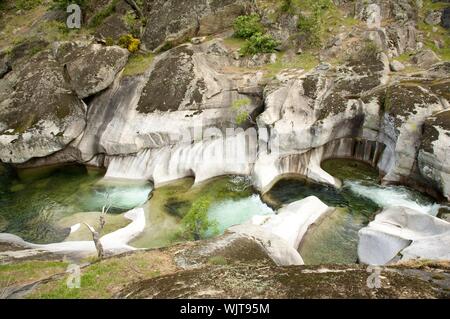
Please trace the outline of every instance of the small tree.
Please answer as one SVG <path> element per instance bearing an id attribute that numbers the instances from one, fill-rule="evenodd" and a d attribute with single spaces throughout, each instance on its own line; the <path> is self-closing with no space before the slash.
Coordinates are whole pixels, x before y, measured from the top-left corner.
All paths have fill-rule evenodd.
<path id="1" fill-rule="evenodd" d="M 216 222 L 208 220 L 208 211 L 211 201 L 210 197 L 203 197 L 194 201 L 190 209 L 187 214 L 183 217 L 182 222 L 184 229 L 184 235 L 190 239 L 199 240 L 205 237 L 209 229 L 216 227 Z"/>
<path id="2" fill-rule="evenodd" d="M 111 208 L 111 204 L 109 202 L 108 204 L 102 207 L 102 211 L 99 217 L 99 224 L 98 231 L 87 223 L 86 222 L 84 223 L 91 233 L 97 252 L 98 258 L 100 259 L 104 258 L 105 254 L 102 244 L 100 240 L 101 234 L 103 230 L 106 223 L 106 215 L 110 209 Z M 108 199 L 109 198 L 109 194 L 108 193 L 107 198 Z"/>

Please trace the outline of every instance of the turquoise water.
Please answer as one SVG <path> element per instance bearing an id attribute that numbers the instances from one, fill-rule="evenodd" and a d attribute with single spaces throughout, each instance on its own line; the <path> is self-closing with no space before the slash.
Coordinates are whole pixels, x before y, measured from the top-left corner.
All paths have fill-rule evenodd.
<path id="1" fill-rule="evenodd" d="M 256 215 L 267 215 L 274 214 L 274 211 L 268 206 L 261 201 L 260 196 L 255 194 L 249 197 L 237 200 L 226 200 L 212 204 L 208 211 L 208 218 L 212 221 L 216 221 L 217 230 L 219 234 L 223 234 L 226 229 L 234 225 L 241 224 L 246 222 Z"/>
<path id="2" fill-rule="evenodd" d="M 323 168 L 336 177 L 341 178 L 344 182 L 342 189 L 336 189 L 330 186 L 314 183 L 299 179 L 285 179 L 277 183 L 267 195 L 270 202 L 276 205 L 288 204 L 310 196 L 316 196 L 329 206 L 340 208 L 330 215 L 329 215 L 305 237 L 299 250 L 306 264 L 342 263 L 352 263 L 357 262 L 358 231 L 374 219 L 376 213 L 383 208 L 395 206 L 406 206 L 425 213 L 433 214 L 439 206 L 426 196 L 405 187 L 391 186 L 384 187 L 378 184 L 378 174 L 376 170 L 365 164 L 359 162 L 346 160 L 332 160 L 326 162 Z"/>
<path id="3" fill-rule="evenodd" d="M 21 179 L 13 171 L 3 169 L 0 175 L 0 232 L 14 233 L 28 241 L 39 243 L 47 243 L 63 241 L 68 236 L 68 229 L 63 229 L 57 226 L 57 221 L 69 215 L 81 212 L 92 212 L 101 211 L 103 206 L 109 203 L 111 206 L 110 213 L 120 213 L 145 203 L 152 186 L 148 184 L 134 184 L 102 181 L 103 172 L 99 171 L 88 170 L 83 166 L 64 166 L 48 173 L 44 172 L 21 173 Z"/>

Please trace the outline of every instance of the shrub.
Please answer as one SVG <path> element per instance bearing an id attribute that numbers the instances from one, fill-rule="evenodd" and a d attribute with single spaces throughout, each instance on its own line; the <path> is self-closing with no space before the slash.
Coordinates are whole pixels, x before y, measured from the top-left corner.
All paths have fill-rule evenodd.
<path id="1" fill-rule="evenodd" d="M 118 41 L 119 46 L 120 46 L 127 49 L 132 53 L 138 52 L 140 44 L 140 40 L 136 38 L 134 38 L 131 34 L 127 34 L 121 36 Z"/>
<path id="2" fill-rule="evenodd" d="M 92 17 L 89 24 L 90 27 L 94 28 L 98 26 L 108 17 L 115 12 L 118 1 L 119 0 L 112 0 L 107 6 L 103 8 Z"/>
<path id="3" fill-rule="evenodd" d="M 206 237 L 208 231 L 212 228 L 216 227 L 216 223 L 209 220 L 208 217 L 208 211 L 211 201 L 210 197 L 205 196 L 198 199 L 194 201 L 189 211 L 183 218 L 181 222 L 184 229 L 183 236 L 190 239 L 199 240 Z"/>
<path id="4" fill-rule="evenodd" d="M 234 36 L 239 38 L 243 38 L 247 39 L 257 33 L 263 33 L 263 27 L 260 21 L 260 17 L 256 14 L 251 15 L 246 15 L 240 16 L 236 18 L 233 25 L 234 31 Z"/>
<path id="5" fill-rule="evenodd" d="M 122 19 L 129 29 L 132 35 L 137 37 L 140 35 L 141 21 L 138 19 L 137 18 L 134 12 L 135 11 L 128 11 L 123 15 Z"/>
<path id="6" fill-rule="evenodd" d="M 233 110 L 236 114 L 235 120 L 238 125 L 244 124 L 249 118 L 250 116 L 248 112 L 244 110 L 242 110 L 242 108 L 250 104 L 252 102 L 247 98 L 242 98 L 244 99 L 239 99 L 234 101 L 232 105 Z"/>
<path id="7" fill-rule="evenodd" d="M 268 34 L 256 33 L 249 38 L 244 46 L 239 52 L 243 55 L 251 55 L 259 53 L 271 53 L 275 51 L 275 49 L 279 44 L 272 36 Z"/>
<path id="8" fill-rule="evenodd" d="M 42 3 L 42 0 L 16 0 L 15 2 L 15 6 L 17 9 L 24 10 L 30 10 L 38 6 Z"/>

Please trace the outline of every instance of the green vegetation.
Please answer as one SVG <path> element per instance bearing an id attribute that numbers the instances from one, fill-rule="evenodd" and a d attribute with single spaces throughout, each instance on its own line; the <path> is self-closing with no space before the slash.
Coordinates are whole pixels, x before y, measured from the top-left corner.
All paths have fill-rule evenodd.
<path id="1" fill-rule="evenodd" d="M 236 113 L 236 117 L 235 120 L 238 125 L 241 125 L 245 123 L 249 118 L 249 113 L 246 111 L 241 109 L 247 106 L 251 103 L 250 99 L 246 98 L 242 98 L 244 99 L 235 100 L 232 105 L 232 110 Z"/>
<path id="2" fill-rule="evenodd" d="M 115 293 L 131 282 L 138 279 L 151 278 L 173 272 L 175 268 L 170 258 L 156 251 L 154 252 L 141 252 L 126 256 L 111 258 L 100 261 L 82 269 L 81 286 L 79 289 L 75 288 L 71 289 L 67 287 L 67 282 L 68 276 L 64 276 L 60 279 L 41 285 L 27 297 L 32 298 L 54 299 L 103 298 L 109 298 L 113 297 Z"/>
<path id="3" fill-rule="evenodd" d="M 240 38 L 247 39 L 258 33 L 263 33 L 264 29 L 260 21 L 259 15 L 255 14 L 247 15 L 240 16 L 236 18 L 233 24 L 234 32 L 234 37 Z"/>
<path id="4" fill-rule="evenodd" d="M 130 30 L 131 34 L 135 37 L 139 37 L 140 34 L 141 22 L 136 16 L 135 12 L 130 10 L 125 13 L 125 15 L 123 15 L 122 19 L 127 26 Z"/>
<path id="5" fill-rule="evenodd" d="M 129 59 L 123 73 L 123 76 L 130 76 L 142 74 L 149 68 L 152 63 L 154 59 L 154 54 L 150 53 L 146 54 L 134 55 L 129 58 Z"/>
<path id="6" fill-rule="evenodd" d="M 15 7 L 20 10 L 30 10 L 35 8 L 41 4 L 42 4 L 42 0 L 16 0 L 15 3 Z"/>
<path id="7" fill-rule="evenodd" d="M 279 53 L 276 62 L 268 65 L 265 68 L 267 71 L 266 77 L 272 78 L 281 71 L 285 69 L 303 69 L 307 71 L 311 70 L 319 64 L 319 60 L 312 52 L 306 52 L 299 55 L 296 55 L 293 59 L 288 62 L 283 62 L 283 53 Z"/>
<path id="8" fill-rule="evenodd" d="M 264 33 L 264 28 L 260 21 L 260 17 L 256 14 L 240 16 L 236 18 L 233 25 L 234 29 L 234 38 L 246 39 L 245 44 L 241 47 L 240 52 L 241 55 L 251 55 L 259 53 L 272 53 L 279 44 L 271 35 Z"/>
<path id="9" fill-rule="evenodd" d="M 68 264 L 66 262 L 54 261 L 28 261 L 12 264 L 0 265 L 0 287 L 4 287 L 22 285 L 28 284 L 56 274 L 65 272 L 66 268 Z"/>
<path id="10" fill-rule="evenodd" d="M 352 60 L 361 61 L 371 61 L 376 59 L 381 50 L 374 41 L 370 40 L 365 40 L 361 48 L 357 53 L 355 57 L 351 57 Z"/>
<path id="11" fill-rule="evenodd" d="M 418 25 L 418 29 L 424 33 L 424 43 L 426 47 L 434 51 L 442 60 L 446 61 L 450 61 L 450 38 L 449 34 L 447 30 L 440 26 L 431 26 L 421 21 Z M 440 45 L 437 44 L 440 43 Z"/>
<path id="12" fill-rule="evenodd" d="M 125 34 L 120 37 L 118 41 L 119 46 L 120 46 L 127 49 L 132 53 L 134 53 L 138 51 L 140 46 L 140 40 L 136 38 L 132 37 L 134 36 L 130 34 Z"/>
<path id="13" fill-rule="evenodd" d="M 222 256 L 213 256 L 208 259 L 208 263 L 212 265 L 223 266 L 228 264 L 228 260 L 224 257 Z"/>
<path id="14" fill-rule="evenodd" d="M 208 215 L 208 210 L 210 206 L 211 202 L 211 196 L 203 196 L 194 201 L 189 211 L 183 218 L 181 222 L 183 226 L 183 233 L 181 234 L 184 238 L 198 240 L 202 239 L 206 237 L 208 232 L 216 227 L 216 223 L 209 220 Z"/>
<path id="15" fill-rule="evenodd" d="M 275 52 L 275 49 L 279 44 L 270 34 L 255 33 L 246 41 L 245 45 L 241 48 L 240 53 L 243 55 L 251 55 L 259 53 L 271 53 Z"/>
<path id="16" fill-rule="evenodd" d="M 112 0 L 108 5 L 103 8 L 92 17 L 89 23 L 89 27 L 94 28 L 99 26 L 104 20 L 115 12 L 118 1 L 119 0 Z"/>

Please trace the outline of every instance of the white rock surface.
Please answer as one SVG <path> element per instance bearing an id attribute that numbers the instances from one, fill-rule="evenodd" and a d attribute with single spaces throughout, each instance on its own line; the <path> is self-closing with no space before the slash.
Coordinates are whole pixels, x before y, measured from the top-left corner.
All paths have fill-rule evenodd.
<path id="1" fill-rule="evenodd" d="M 401 260 L 421 259 L 444 260 L 450 260 L 450 223 L 435 217 L 404 207 L 392 207 L 385 210 L 376 216 L 375 220 L 366 227 L 360 230 L 359 235 L 358 253 L 359 261 L 365 264 L 378 265 L 383 265 L 395 261 L 400 256 Z"/>
<path id="2" fill-rule="evenodd" d="M 331 209 L 317 198 L 317 197 L 311 196 L 302 200 L 293 203 L 280 209 L 276 215 L 260 216 L 254 216 L 251 221 L 241 225 L 230 227 L 228 231 L 234 233 L 244 234 L 258 241 L 263 246 L 274 261 L 279 265 L 299 265 L 303 264 L 303 260 L 297 250 L 302 240 L 309 228 L 328 212 Z"/>
<path id="3" fill-rule="evenodd" d="M 126 213 L 124 216 L 132 222 L 125 227 L 99 238 L 102 244 L 105 252 L 109 254 L 116 254 L 137 249 L 127 244 L 130 242 L 144 230 L 146 222 L 144 210 L 141 208 L 136 208 Z M 59 243 L 45 244 L 35 244 L 27 242 L 17 236 L 10 234 L 0 233 L 0 243 L 8 243 L 20 246 L 27 250 L 28 255 L 30 251 L 41 252 L 47 252 L 71 256 L 82 257 L 88 256 L 96 253 L 96 249 L 93 241 L 68 241 Z M 6 254 L 10 257 L 18 257 L 24 254 L 20 250 L 18 251 L 0 253 L 1 254 Z"/>

